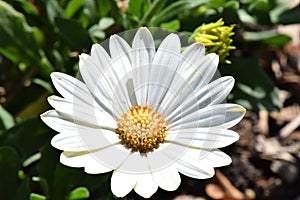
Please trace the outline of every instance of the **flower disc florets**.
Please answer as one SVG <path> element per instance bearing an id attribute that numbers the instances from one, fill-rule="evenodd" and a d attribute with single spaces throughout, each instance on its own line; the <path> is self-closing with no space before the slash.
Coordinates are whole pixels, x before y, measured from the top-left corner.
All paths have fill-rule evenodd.
<path id="1" fill-rule="evenodd" d="M 118 120 L 118 127 L 115 132 L 118 134 L 122 144 L 128 148 L 135 152 L 145 153 L 150 152 L 159 147 L 159 144 L 164 142 L 166 135 L 166 122 L 160 115 L 153 111 L 148 105 L 142 107 L 138 106 L 134 107 L 132 106 L 128 112 L 123 114 Z"/>

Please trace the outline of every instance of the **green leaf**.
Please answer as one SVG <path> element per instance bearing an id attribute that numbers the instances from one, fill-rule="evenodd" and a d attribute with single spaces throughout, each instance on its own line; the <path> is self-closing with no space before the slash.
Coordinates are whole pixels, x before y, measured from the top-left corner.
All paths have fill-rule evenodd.
<path id="1" fill-rule="evenodd" d="M 134 1 L 130 1 L 129 4 L 128 11 L 126 11 L 134 16 L 141 17 L 143 9 L 142 10 L 143 3 L 147 2 L 143 0 L 136 0 Z"/>
<path id="2" fill-rule="evenodd" d="M 266 11 L 266 12 L 270 10 L 271 6 L 267 0 L 255 0 L 253 1 L 249 4 L 249 5 L 248 9 L 252 11 L 253 10 Z"/>
<path id="3" fill-rule="evenodd" d="M 18 190 L 17 190 L 15 199 L 24 199 L 24 197 L 29 197 L 30 195 L 30 182 L 29 178 L 26 178 L 26 179 L 22 181 L 19 185 Z"/>
<path id="4" fill-rule="evenodd" d="M 68 197 L 69 200 L 72 200 L 85 199 L 89 197 L 89 192 L 87 188 L 85 187 L 79 187 L 70 192 L 69 196 Z"/>
<path id="5" fill-rule="evenodd" d="M 99 17 L 102 17 L 109 16 L 109 12 L 111 12 L 112 8 L 117 5 L 116 4 L 114 0 L 113 2 L 110 0 L 100 0 L 102 1 L 98 1 L 94 2 L 97 4 L 97 9 Z"/>
<path id="6" fill-rule="evenodd" d="M 224 6 L 224 5 L 226 2 L 226 0 L 208 0 L 207 5 L 211 8 L 217 9 L 223 6 Z"/>
<path id="7" fill-rule="evenodd" d="M 272 4 L 268 2 L 270 1 L 264 0 L 254 0 L 253 2 L 252 0 L 247 9 L 249 11 L 250 15 L 255 16 L 256 20 L 257 18 L 258 23 L 263 24 L 269 26 L 273 25 L 270 18 L 270 12 L 272 8 Z"/>
<path id="8" fill-rule="evenodd" d="M 243 23 L 248 23 L 253 24 L 257 23 L 257 19 L 252 15 L 250 15 L 247 11 L 243 9 L 239 9 L 237 12 L 238 15 L 240 19 Z"/>
<path id="9" fill-rule="evenodd" d="M 7 130 L 8 129 L 14 126 L 15 125 L 15 121 L 13 116 L 0 105 L 0 130 L 3 129 Z"/>
<path id="10" fill-rule="evenodd" d="M 104 17 L 100 19 L 98 24 L 98 28 L 101 30 L 104 30 L 108 28 L 114 24 L 115 22 L 113 18 L 108 17 Z"/>
<path id="11" fill-rule="evenodd" d="M 0 183 L 0 189 L 1 187 L 0 193 L 1 199 L 13 199 L 13 198 L 16 194 L 18 183 L 18 172 L 21 167 L 20 157 L 17 152 L 16 150 L 11 147 L 7 146 L 4 146 L 0 147 L 0 170 L 1 174 Z"/>
<path id="12" fill-rule="evenodd" d="M 161 23 L 169 20 L 173 17 L 184 11 L 189 10 L 207 2 L 207 0 L 182 0 L 180 1 L 176 1 L 166 7 L 161 11 L 156 13 L 153 17 L 150 22 L 150 25 L 157 25 L 161 24 Z"/>
<path id="13" fill-rule="evenodd" d="M 105 17 L 104 17 L 100 19 L 98 24 L 94 25 L 93 26 L 89 28 L 88 33 L 89 31 L 90 36 L 94 43 L 100 42 L 99 41 L 100 39 L 104 39 L 106 36 L 105 32 L 103 31 L 113 25 L 115 22 L 113 18 Z"/>
<path id="14" fill-rule="evenodd" d="M 47 196 L 48 197 L 55 192 L 54 189 L 54 179 L 55 169 L 59 163 L 59 151 L 55 149 L 50 145 L 50 140 L 43 148 L 41 154 L 42 152 L 42 156 L 38 167 L 39 174 L 40 176 L 38 181 L 41 185 L 44 192 Z M 50 170 L 48 169 L 54 169 L 52 170 L 48 171 Z"/>
<path id="15" fill-rule="evenodd" d="M 34 193 L 31 193 L 30 196 L 30 200 L 46 200 L 46 197 L 42 195 Z"/>
<path id="16" fill-rule="evenodd" d="M 278 89 L 271 80 L 265 73 L 259 65 L 258 62 L 258 58 L 242 58 L 233 61 L 231 65 L 223 66 L 220 70 L 222 75 L 230 75 L 236 78 L 236 82 L 235 87 L 232 93 L 229 97 L 229 100 L 237 103 L 242 105 L 248 109 L 256 111 L 261 110 L 274 111 L 278 111 L 282 107 L 282 103 L 280 101 L 278 93 Z"/>
<path id="17" fill-rule="evenodd" d="M 275 30 L 267 30 L 267 31 L 251 32 L 245 32 L 243 36 L 244 36 L 244 39 L 251 41 L 258 41 L 270 38 L 278 35 L 278 32 Z"/>
<path id="18" fill-rule="evenodd" d="M 271 10 L 269 14 L 271 19 L 274 25 L 275 24 L 280 24 L 279 19 L 280 21 L 280 16 L 286 11 L 289 9 L 290 0 L 281 0 L 279 1 L 278 1 L 274 9 Z"/>
<path id="19" fill-rule="evenodd" d="M 171 30 L 176 31 L 180 29 L 180 21 L 177 19 L 171 21 L 169 22 L 163 23 L 159 26 L 162 28 Z"/>
<path id="20" fill-rule="evenodd" d="M 57 17 L 61 17 L 62 15 L 62 9 L 59 5 L 57 0 L 48 0 L 44 1 L 45 3 L 45 5 L 48 17 L 51 23 L 54 24 L 55 22 L 55 18 Z"/>
<path id="21" fill-rule="evenodd" d="M 98 25 L 95 25 L 93 26 L 88 30 L 91 38 L 94 43 L 100 42 L 99 41 L 100 39 L 104 39 L 106 35 L 104 31 L 100 30 L 98 27 Z"/>
<path id="22" fill-rule="evenodd" d="M 269 31 L 253 32 L 245 32 L 244 35 L 244 39 L 251 41 L 259 41 L 269 45 L 280 46 L 282 46 L 289 42 L 292 39 L 288 36 L 283 34 L 279 34 L 276 30 L 267 30 Z"/>
<path id="23" fill-rule="evenodd" d="M 281 47 L 285 45 L 293 39 L 289 36 L 284 34 L 279 34 L 273 37 L 262 40 L 263 43 L 274 46 L 278 46 Z"/>
<path id="24" fill-rule="evenodd" d="M 34 2 L 20 0 L 16 0 L 24 10 L 27 14 L 36 15 L 40 14 L 38 12 L 38 10 L 33 3 Z"/>
<path id="25" fill-rule="evenodd" d="M 67 18 L 72 18 L 75 13 L 83 6 L 84 2 L 84 0 L 73 0 L 69 2 L 64 12 L 64 17 Z"/>
<path id="26" fill-rule="evenodd" d="M 110 173 L 102 174 L 86 174 L 82 168 L 78 169 L 65 166 L 59 163 L 59 155 L 61 152 L 52 147 L 50 143 L 44 147 L 42 151 L 42 157 L 39 163 L 38 171 L 39 169 L 40 178 L 44 179 L 48 183 L 49 189 L 45 190 L 43 189 L 44 193 L 47 194 L 47 199 L 61 199 L 61 197 L 68 197 L 71 191 L 72 191 L 76 188 L 83 186 L 87 188 L 89 192 L 95 196 L 104 197 L 104 195 L 111 194 L 111 190 L 108 184 L 111 174 Z"/>
<path id="27" fill-rule="evenodd" d="M 46 180 L 48 184 L 48 187 L 46 191 L 47 198 L 52 199 L 61 199 L 68 196 L 73 189 L 82 185 L 82 180 L 84 176 L 84 171 L 81 169 L 73 168 L 62 165 L 59 161 L 59 151 L 55 149 L 49 144 L 44 147 L 42 151 L 42 157 L 40 161 L 39 166 L 40 177 Z M 50 172 L 49 169 L 53 169 Z"/>
<path id="28" fill-rule="evenodd" d="M 239 19 L 238 11 L 239 9 L 239 3 L 236 1 L 230 0 L 232 1 L 227 1 L 223 6 L 223 12 L 222 17 L 226 19 L 227 23 L 228 21 L 232 23 L 233 22 L 240 22 Z"/>
<path id="29" fill-rule="evenodd" d="M 41 156 L 41 153 L 39 152 L 37 153 L 36 153 L 27 158 L 23 163 L 23 167 L 26 167 L 39 160 L 40 160 Z"/>
<path id="30" fill-rule="evenodd" d="M 166 0 L 154 0 L 154 1 L 147 10 L 140 21 L 139 26 L 142 26 L 148 24 L 148 23 L 153 16 L 161 11 L 161 10 L 165 4 L 166 2 Z"/>
<path id="31" fill-rule="evenodd" d="M 84 49 L 88 49 L 91 45 L 92 43 L 87 30 L 83 28 L 83 27 L 78 21 L 69 19 L 60 18 L 56 18 L 55 21 L 60 33 L 65 41 L 69 43 L 69 44 L 72 48 L 77 50 Z"/>
<path id="32" fill-rule="evenodd" d="M 279 22 L 277 23 L 286 24 L 295 24 L 300 23 L 300 4 L 297 4 L 299 5 L 295 7 L 287 11 L 286 11 L 279 16 Z"/>
<path id="33" fill-rule="evenodd" d="M 35 117 L 37 118 L 32 118 L 24 120 L 2 134 L 0 138 L 0 144 L 4 145 L 8 145 L 13 147 L 20 152 L 20 153 L 22 160 L 26 159 L 34 153 L 38 151 L 45 143 L 48 139 L 50 135 L 49 130 L 39 117 Z"/>
<path id="34" fill-rule="evenodd" d="M 32 79 L 32 83 L 33 83 L 40 86 L 45 89 L 45 90 L 51 94 L 55 93 L 54 92 L 53 88 L 52 87 L 51 83 L 49 83 L 49 82 L 42 79 L 37 78 L 33 78 L 35 79 Z"/>
<path id="35" fill-rule="evenodd" d="M 93 0 L 84 0 L 84 12 L 88 17 L 89 21 L 91 24 L 95 23 L 95 22 L 97 18 L 96 2 Z"/>
<path id="36" fill-rule="evenodd" d="M 37 66 L 41 67 L 43 74 L 48 77 L 51 72 L 53 68 L 46 57 L 42 49 L 40 49 L 34 36 L 34 29 L 28 25 L 22 13 L 18 12 L 12 7 L 4 1 L 0 1 L 0 53 L 2 54 L 13 62 L 17 64 L 23 63 L 27 65 Z"/>

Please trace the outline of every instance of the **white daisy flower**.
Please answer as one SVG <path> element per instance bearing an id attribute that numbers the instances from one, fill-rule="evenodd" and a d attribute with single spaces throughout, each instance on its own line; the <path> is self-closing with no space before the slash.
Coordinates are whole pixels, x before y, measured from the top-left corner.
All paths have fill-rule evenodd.
<path id="1" fill-rule="evenodd" d="M 217 71 L 218 57 L 215 53 L 206 55 L 204 48 L 201 44 L 195 43 L 187 47 L 181 53 L 181 45 L 179 37 L 175 34 L 170 34 L 164 38 L 159 47 L 155 48 L 154 40 L 148 28 L 140 28 L 135 35 L 131 46 L 123 39 L 116 35 L 109 38 L 109 55 L 99 43 L 92 46 L 91 55 L 84 54 L 80 56 L 79 68 L 84 82 L 65 74 L 57 72 L 51 74 L 53 84 L 62 97 L 54 96 L 49 97 L 49 102 L 55 110 L 51 110 L 41 115 L 42 120 L 49 126 L 59 133 L 53 137 L 51 143 L 54 147 L 63 151 L 60 157 L 60 163 L 72 167 L 83 167 L 86 173 L 95 174 L 113 171 L 111 179 L 111 190 L 116 197 L 124 197 L 133 189 L 141 196 L 147 198 L 154 194 L 159 187 L 168 191 L 174 191 L 179 187 L 181 180 L 179 173 L 193 178 L 200 179 L 211 178 L 214 174 L 214 168 L 230 164 L 230 157 L 218 149 L 229 145 L 238 140 L 239 135 L 233 131 L 227 129 L 238 123 L 245 114 L 245 109 L 237 104 L 223 103 L 234 84 L 234 79 L 228 76 L 212 80 Z"/>

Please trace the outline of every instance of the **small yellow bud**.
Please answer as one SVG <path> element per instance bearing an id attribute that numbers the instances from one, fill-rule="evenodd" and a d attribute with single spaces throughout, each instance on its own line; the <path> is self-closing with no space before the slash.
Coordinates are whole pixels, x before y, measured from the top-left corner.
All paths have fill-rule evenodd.
<path id="1" fill-rule="evenodd" d="M 194 41 L 200 43 L 204 45 L 207 53 L 215 53 L 219 55 L 220 61 L 221 62 L 230 63 L 230 61 L 225 59 L 229 55 L 229 51 L 235 49 L 235 46 L 231 46 L 232 41 L 233 41 L 230 37 L 234 34 L 233 30 L 235 25 L 228 26 L 224 26 L 224 22 L 222 18 L 217 21 L 218 22 L 214 22 L 207 24 L 203 24 L 197 28 L 194 32 L 191 37 Z"/>

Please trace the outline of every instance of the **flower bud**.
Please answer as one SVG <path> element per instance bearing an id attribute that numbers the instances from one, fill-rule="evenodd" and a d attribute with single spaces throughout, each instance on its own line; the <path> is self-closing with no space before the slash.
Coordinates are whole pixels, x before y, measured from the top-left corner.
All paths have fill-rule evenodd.
<path id="1" fill-rule="evenodd" d="M 231 46 L 232 41 L 233 41 L 230 37 L 234 34 L 233 29 L 235 25 L 227 26 L 224 25 L 224 22 L 222 18 L 217 21 L 218 22 L 214 22 L 207 24 L 203 24 L 197 28 L 194 32 L 191 37 L 194 41 L 200 43 L 204 45 L 207 53 L 215 53 L 219 55 L 220 61 L 220 62 L 231 63 L 230 61 L 225 58 L 229 55 L 229 51 L 235 49 L 235 46 Z"/>

